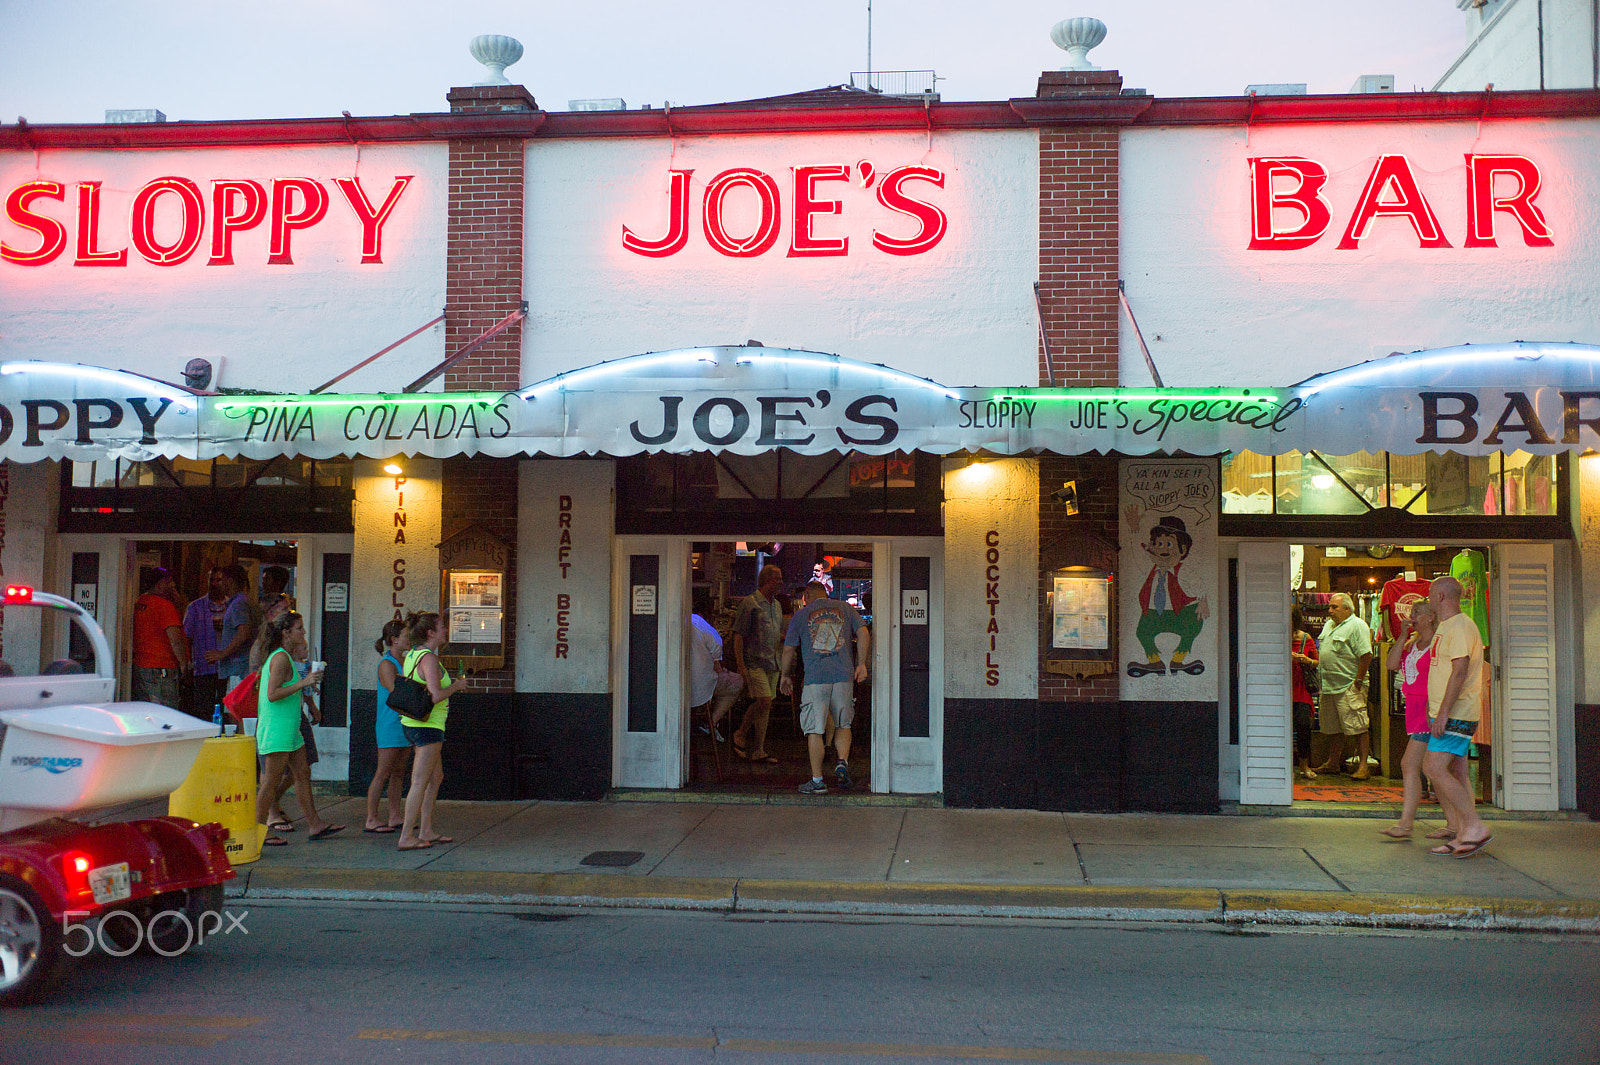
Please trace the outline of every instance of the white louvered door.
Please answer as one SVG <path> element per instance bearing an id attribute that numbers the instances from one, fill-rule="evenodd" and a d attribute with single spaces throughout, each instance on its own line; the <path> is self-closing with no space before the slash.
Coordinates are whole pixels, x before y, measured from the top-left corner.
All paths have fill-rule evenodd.
<path id="1" fill-rule="evenodd" d="M 1240 543 L 1238 558 L 1238 646 L 1234 650 L 1240 662 L 1239 707 L 1240 739 L 1240 800 L 1241 804 L 1284 805 L 1292 804 L 1292 758 L 1290 624 L 1290 557 L 1287 543 Z"/>
<path id="2" fill-rule="evenodd" d="M 1507 810 L 1555 810 L 1559 808 L 1557 761 L 1555 623 L 1553 548 L 1551 544 L 1507 544 L 1497 548 L 1491 614 L 1497 619 L 1489 653 L 1495 679 L 1492 704 L 1494 745 L 1492 758 L 1498 804 Z"/>

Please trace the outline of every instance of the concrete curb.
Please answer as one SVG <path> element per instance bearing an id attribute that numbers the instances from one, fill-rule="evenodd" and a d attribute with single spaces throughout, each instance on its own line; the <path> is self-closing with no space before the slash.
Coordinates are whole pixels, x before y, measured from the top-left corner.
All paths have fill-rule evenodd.
<path id="1" fill-rule="evenodd" d="M 1296 891 L 1240 891 L 1212 888 L 766 880 L 725 877 L 648 877 L 596 874 L 256 868 L 229 884 L 231 898 L 376 901 L 596 908 L 635 908 L 739 914 L 814 914 L 1143 921 L 1200 924 L 1523 931 L 1600 934 L 1600 899 L 1547 899 Z"/>

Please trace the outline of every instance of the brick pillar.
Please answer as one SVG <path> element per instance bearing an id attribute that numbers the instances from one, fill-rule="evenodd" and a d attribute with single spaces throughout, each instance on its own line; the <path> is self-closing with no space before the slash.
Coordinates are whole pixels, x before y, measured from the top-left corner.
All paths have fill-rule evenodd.
<path id="1" fill-rule="evenodd" d="M 1045 701 L 1088 702 L 1116 702 L 1120 694 L 1120 669 L 1082 680 L 1048 671 L 1045 658 L 1054 625 L 1049 599 L 1055 568 L 1082 564 L 1117 572 L 1119 460 L 1117 455 L 1090 454 L 1078 456 L 1040 455 L 1039 462 L 1040 479 L 1039 534 L 1040 581 L 1039 698 Z M 1077 482 L 1079 514 L 1068 515 L 1063 505 L 1049 496 L 1067 481 Z M 1111 635 L 1115 646 L 1116 629 Z"/>
<path id="2" fill-rule="evenodd" d="M 454 353 L 519 306 L 524 298 L 523 268 L 526 140 L 519 138 L 477 138 L 450 140 L 446 317 L 446 352 Z M 517 460 L 476 457 L 444 460 L 441 491 L 444 537 L 474 523 L 481 524 L 512 545 L 508 562 L 504 624 L 507 658 L 506 668 L 480 675 L 473 687 L 481 691 L 512 691 L 514 686 Z M 511 327 L 445 372 L 446 391 L 511 390 L 521 386 L 521 324 Z M 453 114 L 537 110 L 537 104 L 524 86 L 510 85 L 454 88 L 447 95 Z"/>
<path id="3" fill-rule="evenodd" d="M 1118 382 L 1118 298 L 1119 126 L 1109 123 L 1102 125 L 1045 126 L 1040 132 L 1040 294 L 1046 333 L 1050 341 L 1055 383 L 1064 387 L 1115 386 Z M 1120 94 L 1122 79 L 1117 71 L 1054 71 L 1041 74 L 1037 94 L 1040 99 Z M 1040 348 L 1040 384 L 1051 380 Z"/>

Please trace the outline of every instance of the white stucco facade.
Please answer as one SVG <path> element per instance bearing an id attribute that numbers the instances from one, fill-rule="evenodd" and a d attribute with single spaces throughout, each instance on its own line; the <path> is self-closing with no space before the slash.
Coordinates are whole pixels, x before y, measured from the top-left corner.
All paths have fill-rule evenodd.
<path id="1" fill-rule="evenodd" d="M 524 330 L 523 382 L 639 352 L 760 340 L 762 344 L 822 351 L 890 366 L 952 385 L 1008 384 L 1037 378 L 1037 329 L 1032 288 L 1038 264 L 1038 150 L 1036 133 L 1022 131 L 916 132 L 567 140 L 534 143 L 528 148 L 526 286 L 532 314 Z M 751 168 L 774 179 L 780 227 L 770 250 L 747 258 L 723 254 L 709 245 L 704 223 L 706 183 L 732 168 Z M 919 254 L 895 255 L 873 246 L 874 231 L 905 239 L 918 231 L 917 220 L 883 206 L 877 194 L 884 176 L 905 165 L 932 168 L 944 174 L 943 188 L 921 179 L 904 183 L 904 194 L 937 207 L 948 225 L 938 244 Z M 794 167 L 849 166 L 849 179 L 817 181 L 813 199 L 839 205 L 812 215 L 812 232 L 821 239 L 848 239 L 845 255 L 793 256 Z M 625 249 L 623 227 L 649 239 L 668 233 L 670 171 L 691 170 L 686 241 L 680 251 L 656 258 Z M 741 237 L 759 226 L 756 193 L 740 187 L 726 195 L 726 230 Z"/>
<path id="2" fill-rule="evenodd" d="M 1600 19 L 1600 0 L 1491 0 L 1481 4 L 1474 0 L 1456 0 L 1465 13 L 1469 41 L 1460 56 L 1432 87 L 1438 92 L 1478 92 L 1492 83 L 1496 91 L 1590 88 L 1600 87 L 1594 48 L 1596 29 Z"/>
<path id="3" fill-rule="evenodd" d="M 1396 351 L 1511 340 L 1600 342 L 1600 174 L 1593 165 L 1600 150 L 1600 120 L 1551 121 L 1278 123 L 1251 128 L 1211 126 L 1130 129 L 1123 135 L 1121 267 L 1129 301 L 1166 385 L 1283 385 Z M 1321 239 L 1300 250 L 1252 249 L 1251 158 L 1304 157 L 1325 167 L 1328 180 L 1320 192 L 1331 216 Z M 1529 247 L 1509 212 L 1493 211 L 1497 247 L 1465 247 L 1467 186 L 1465 154 L 1522 156 L 1537 165 L 1542 184 L 1534 201 L 1550 226 L 1553 246 Z M 1403 155 L 1450 246 L 1424 248 L 1405 217 L 1376 217 L 1355 249 L 1338 248 L 1378 158 Z M 1120 338 L 1121 381 L 1130 387 L 1152 384 L 1133 332 L 1125 327 Z M 1290 212 L 1277 225 L 1290 228 L 1300 220 Z"/>
<path id="4" fill-rule="evenodd" d="M 206 357 L 219 369 L 214 386 L 295 392 L 312 389 L 439 315 L 444 310 L 448 150 L 446 143 L 125 151 L 0 152 L 0 195 L 32 182 L 56 183 L 62 195 L 32 198 L 26 210 L 60 225 L 63 248 L 52 260 L 34 266 L 0 259 L 0 359 L 93 363 L 177 381 L 188 359 Z M 338 391 L 396 391 L 444 357 L 442 323 L 339 384 Z M 275 181 L 307 178 L 323 190 L 326 206 L 319 222 L 287 227 L 287 262 L 269 263 L 273 238 Z M 265 194 L 259 222 L 232 227 L 232 264 L 216 262 L 216 181 L 255 182 Z M 179 262 L 157 266 L 133 240 L 134 208 L 152 181 L 176 177 L 192 183 L 199 211 L 186 227 L 180 192 L 149 196 L 150 234 L 158 246 L 193 250 Z M 381 223 L 377 262 L 363 262 L 365 226 L 336 181 L 356 177 L 373 213 L 380 212 L 400 177 L 411 176 Z M 46 245 L 48 238 L 18 222 L 14 212 L 0 218 L 0 243 L 23 256 Z M 86 239 L 80 185 L 98 182 L 98 226 Z M 315 213 L 304 192 L 295 192 L 282 204 L 285 216 Z M 87 238 L 90 257 L 126 251 L 126 264 L 79 265 Z M 236 194 L 229 212 L 246 217 L 247 202 Z"/>

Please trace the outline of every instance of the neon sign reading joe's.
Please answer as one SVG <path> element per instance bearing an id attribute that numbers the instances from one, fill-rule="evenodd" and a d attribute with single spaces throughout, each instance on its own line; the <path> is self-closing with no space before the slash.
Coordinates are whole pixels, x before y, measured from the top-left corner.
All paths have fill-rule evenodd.
<path id="1" fill-rule="evenodd" d="M 722 171 L 706 184 L 701 207 L 702 230 L 707 243 L 719 253 L 732 257 L 756 257 L 770 250 L 777 241 L 783 217 L 783 198 L 775 178 L 755 168 L 737 167 Z M 871 245 L 888 254 L 904 256 L 923 254 L 936 246 L 947 232 L 947 217 L 940 208 L 911 194 L 905 185 L 916 180 L 943 189 L 945 172 L 933 167 L 918 165 L 900 166 L 879 177 L 873 164 L 864 160 L 854 165 L 861 189 L 876 187 L 876 199 L 886 208 L 917 222 L 918 230 L 905 237 L 873 229 Z M 837 164 L 792 167 L 790 188 L 791 236 L 787 257 L 846 256 L 849 252 L 849 236 L 819 236 L 814 229 L 817 215 L 844 215 L 844 201 L 828 198 L 822 185 L 851 182 L 852 166 Z M 643 237 L 625 224 L 622 228 L 622 247 L 638 255 L 655 258 L 673 256 L 690 242 L 691 170 L 671 170 L 667 230 L 661 237 Z M 755 194 L 760 217 L 749 233 L 731 233 L 725 213 L 726 197 L 741 190 Z"/>

